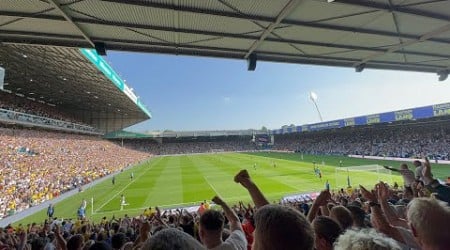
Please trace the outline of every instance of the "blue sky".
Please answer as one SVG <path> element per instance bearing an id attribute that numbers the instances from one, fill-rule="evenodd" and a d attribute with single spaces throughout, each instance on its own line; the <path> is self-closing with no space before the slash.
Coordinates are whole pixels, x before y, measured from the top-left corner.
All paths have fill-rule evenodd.
<path id="1" fill-rule="evenodd" d="M 258 62 L 256 71 L 250 72 L 246 70 L 246 61 L 236 60 L 168 55 L 114 52 L 110 51 L 106 59 L 149 108 L 153 115 L 152 119 L 127 129 L 135 131 L 162 130 L 208 130 L 261 128 L 263 126 L 273 129 L 292 124 L 300 125 L 319 122 L 319 118 L 309 97 L 309 92 L 314 91 L 318 96 L 318 105 L 325 120 L 329 120 L 446 102 L 450 102 L 450 79 L 440 83 L 436 74 L 377 70 L 365 70 L 360 74 L 349 68 L 312 66 L 306 65 Z"/>

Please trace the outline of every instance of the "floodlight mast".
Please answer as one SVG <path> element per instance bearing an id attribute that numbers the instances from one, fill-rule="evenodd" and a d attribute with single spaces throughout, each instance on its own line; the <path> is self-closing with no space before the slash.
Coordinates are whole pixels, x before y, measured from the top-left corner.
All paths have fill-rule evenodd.
<path id="1" fill-rule="evenodd" d="M 310 92 L 310 98 L 314 104 L 319 116 L 320 121 L 323 122 L 323 119 L 320 111 L 317 104 L 317 99 L 318 97 L 316 93 L 312 92 Z"/>

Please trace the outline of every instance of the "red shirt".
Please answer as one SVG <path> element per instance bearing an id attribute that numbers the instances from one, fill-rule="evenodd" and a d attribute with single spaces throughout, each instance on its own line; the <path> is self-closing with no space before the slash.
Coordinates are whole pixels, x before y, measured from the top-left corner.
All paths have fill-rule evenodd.
<path id="1" fill-rule="evenodd" d="M 247 248 L 249 250 L 253 249 L 252 248 L 253 238 L 253 232 L 255 229 L 253 225 L 249 222 L 247 221 L 246 223 L 242 224 L 242 227 L 246 237 L 248 243 Z"/>

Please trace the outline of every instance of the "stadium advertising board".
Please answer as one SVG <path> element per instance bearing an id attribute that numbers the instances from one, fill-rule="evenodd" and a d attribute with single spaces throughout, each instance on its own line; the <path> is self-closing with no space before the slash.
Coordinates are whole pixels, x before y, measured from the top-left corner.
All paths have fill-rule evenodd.
<path id="1" fill-rule="evenodd" d="M 439 116 L 450 115 L 450 103 L 443 103 L 445 104 L 441 104 L 433 105 L 433 116 Z"/>
<path id="2" fill-rule="evenodd" d="M 347 118 L 349 119 L 344 119 L 344 126 L 352 126 L 356 125 L 355 118 Z"/>
<path id="3" fill-rule="evenodd" d="M 133 101 L 133 103 L 137 105 L 141 110 L 151 118 L 151 114 L 136 95 L 133 92 L 125 83 L 121 78 L 110 66 L 102 57 L 98 55 L 94 49 L 86 49 L 82 48 L 84 49 L 80 49 L 81 53 L 90 61 L 122 92 Z"/>
<path id="4" fill-rule="evenodd" d="M 366 117 L 366 124 L 370 124 L 379 123 L 381 122 L 380 114 L 376 114 L 374 115 L 370 115 Z"/>
<path id="5" fill-rule="evenodd" d="M 271 130 L 270 132 L 273 134 L 278 134 L 299 132 L 314 131 L 328 129 L 339 128 L 349 126 L 367 125 L 381 123 L 386 123 L 405 120 L 412 120 L 428 118 L 439 116 L 450 115 L 450 103 L 443 103 L 430 106 L 419 107 L 411 109 L 400 110 L 396 111 L 357 117 L 318 123 L 299 126 L 296 127 L 296 129 L 287 129 Z"/>
<path id="6" fill-rule="evenodd" d="M 414 118 L 413 114 L 413 110 L 412 109 L 406 110 L 405 110 L 393 112 L 395 113 L 395 121 L 408 120 L 410 120 Z"/>

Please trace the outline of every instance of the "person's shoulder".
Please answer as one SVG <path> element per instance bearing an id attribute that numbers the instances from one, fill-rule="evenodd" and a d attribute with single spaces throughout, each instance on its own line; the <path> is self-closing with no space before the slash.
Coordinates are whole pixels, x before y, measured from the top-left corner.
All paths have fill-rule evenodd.
<path id="1" fill-rule="evenodd" d="M 232 249 L 240 249 L 245 250 L 247 247 L 247 241 L 245 235 L 245 233 L 241 230 L 234 230 L 230 235 L 225 241 L 223 245 L 228 245 L 232 247 Z"/>

